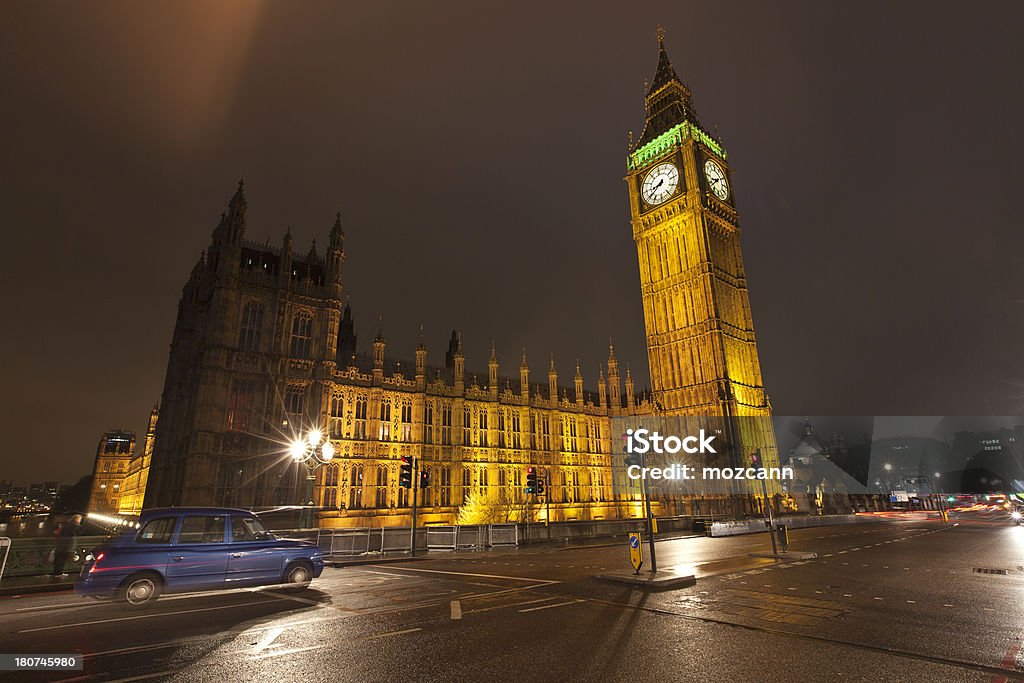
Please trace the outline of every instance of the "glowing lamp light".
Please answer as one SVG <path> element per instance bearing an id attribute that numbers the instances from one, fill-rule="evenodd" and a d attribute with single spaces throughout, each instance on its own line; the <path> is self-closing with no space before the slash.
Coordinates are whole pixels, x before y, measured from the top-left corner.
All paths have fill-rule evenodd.
<path id="1" fill-rule="evenodd" d="M 320 444 L 323 435 L 320 430 L 311 430 L 307 436 L 309 445 L 315 448 Z"/>
<path id="2" fill-rule="evenodd" d="M 892 464 L 888 463 L 885 463 L 884 465 L 884 469 L 887 471 L 891 471 L 893 467 Z"/>
<path id="3" fill-rule="evenodd" d="M 321 448 L 321 452 L 322 458 L 325 462 L 329 461 L 333 458 L 335 454 L 335 450 L 330 440 L 324 442 Z"/>
<path id="4" fill-rule="evenodd" d="M 296 460 L 300 460 L 304 459 L 306 446 L 302 441 L 297 440 L 292 442 L 290 449 L 291 457 Z"/>

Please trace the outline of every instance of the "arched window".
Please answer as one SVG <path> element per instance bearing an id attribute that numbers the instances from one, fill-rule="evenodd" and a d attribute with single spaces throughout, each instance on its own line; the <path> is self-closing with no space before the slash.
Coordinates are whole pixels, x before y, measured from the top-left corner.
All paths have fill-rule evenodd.
<path id="1" fill-rule="evenodd" d="M 451 506 L 451 468 L 447 465 L 443 465 L 440 471 L 440 506 Z"/>
<path id="2" fill-rule="evenodd" d="M 384 508 L 388 507 L 388 494 L 389 472 L 387 465 L 378 465 L 377 471 L 376 488 L 376 503 L 375 507 L 380 508 Z"/>
<path id="3" fill-rule="evenodd" d="M 351 467 L 350 473 L 349 490 L 349 509 L 357 509 L 362 508 L 363 465 L 356 464 Z"/>
<path id="4" fill-rule="evenodd" d="M 259 351 L 260 345 L 264 311 L 262 303 L 250 301 L 245 304 L 242 311 L 239 340 L 239 349 L 246 351 Z"/>
<path id="5" fill-rule="evenodd" d="M 343 433 L 344 400 L 341 395 L 334 395 L 331 400 L 330 408 L 329 431 L 331 438 L 338 439 L 342 438 Z"/>
<path id="6" fill-rule="evenodd" d="M 307 312 L 299 312 L 293 319 L 292 330 L 290 344 L 290 356 L 297 358 L 310 358 L 312 351 L 313 319 Z"/>
<path id="7" fill-rule="evenodd" d="M 391 401 L 386 399 L 381 401 L 380 408 L 379 433 L 377 437 L 381 440 L 390 440 L 391 436 Z"/>
<path id="8" fill-rule="evenodd" d="M 355 413 L 355 438 L 360 439 L 366 438 L 367 434 L 367 401 L 365 397 L 361 396 L 356 398 Z"/>

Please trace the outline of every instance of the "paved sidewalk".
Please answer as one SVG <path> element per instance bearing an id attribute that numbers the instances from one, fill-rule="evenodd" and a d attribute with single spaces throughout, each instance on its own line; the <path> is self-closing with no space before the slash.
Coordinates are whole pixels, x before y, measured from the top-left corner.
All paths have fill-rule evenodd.
<path id="1" fill-rule="evenodd" d="M 4 596 L 72 590 L 76 574 L 72 574 L 59 580 L 47 575 L 4 577 L 0 583 L 0 596 Z"/>

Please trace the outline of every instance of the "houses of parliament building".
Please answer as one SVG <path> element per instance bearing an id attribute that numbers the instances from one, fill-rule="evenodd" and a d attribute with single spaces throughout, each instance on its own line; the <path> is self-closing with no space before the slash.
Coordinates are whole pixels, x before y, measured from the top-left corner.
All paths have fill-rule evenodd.
<path id="1" fill-rule="evenodd" d="M 339 215 L 324 248 L 297 251 L 289 231 L 277 246 L 246 239 L 246 198 L 241 182 L 184 287 L 174 329 L 144 506 L 207 505 L 265 508 L 304 502 L 306 471 L 289 456 L 289 442 L 319 428 L 334 446 L 334 458 L 315 470 L 314 500 L 320 526 L 408 526 L 411 516 L 411 491 L 399 485 L 400 458 L 411 455 L 429 476 L 429 487 L 420 492 L 419 514 L 423 523 L 452 523 L 469 494 L 495 502 L 523 497 L 526 466 L 537 466 L 547 477 L 551 521 L 639 516 L 637 496 L 612 486 L 616 469 L 622 469 L 622 436 L 612 424 L 616 417 L 676 415 L 765 418 L 738 429 L 736 457 L 748 459 L 759 448 L 767 465 L 778 465 L 769 402 L 762 382 L 739 242 L 739 229 L 725 148 L 699 123 L 688 87 L 677 77 L 659 35 L 659 62 L 646 96 L 646 126 L 628 154 L 626 176 L 633 234 L 638 249 L 651 390 L 639 396 L 629 370 L 623 373 L 611 345 L 594 389 L 587 390 L 579 367 L 557 368 L 553 358 L 531 368 L 525 350 L 517 373 L 502 374 L 492 347 L 485 374 L 468 372 L 460 335 L 453 332 L 442 362 L 430 362 L 423 340 L 410 354 L 394 353 L 380 328 L 368 347 L 357 347 L 352 311 L 344 296 L 344 235 Z M 693 501 L 681 500 L 659 511 L 686 514 L 698 510 Z"/>

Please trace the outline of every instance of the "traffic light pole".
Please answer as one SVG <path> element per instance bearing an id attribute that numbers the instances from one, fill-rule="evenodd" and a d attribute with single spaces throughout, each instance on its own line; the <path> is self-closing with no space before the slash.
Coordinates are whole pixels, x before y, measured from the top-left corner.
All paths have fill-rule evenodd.
<path id="1" fill-rule="evenodd" d="M 410 552 L 411 556 L 415 556 L 416 552 L 416 546 L 417 504 L 419 485 L 419 468 L 421 465 L 414 458 L 412 472 L 412 508 L 411 545 Z"/>
<path id="2" fill-rule="evenodd" d="M 545 524 L 547 531 L 547 540 L 550 545 L 551 539 L 550 510 L 551 483 L 550 481 L 550 473 L 549 471 L 544 474 L 545 488 L 545 492 L 544 490 L 546 513 Z"/>
<path id="3" fill-rule="evenodd" d="M 655 537 L 653 516 L 651 504 L 649 482 L 647 477 L 643 477 L 643 491 L 646 513 L 649 543 L 649 550 L 651 561 L 651 573 L 657 573 L 657 565 L 655 545 Z M 646 459 L 644 454 L 640 454 L 641 468 L 646 468 Z"/>

